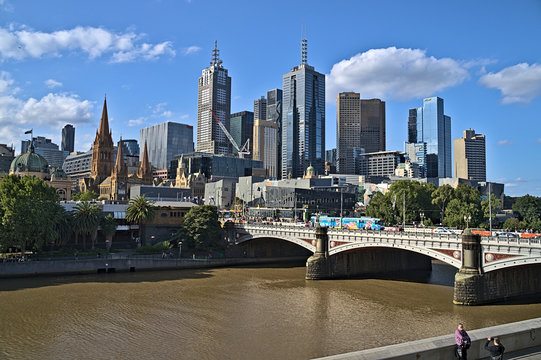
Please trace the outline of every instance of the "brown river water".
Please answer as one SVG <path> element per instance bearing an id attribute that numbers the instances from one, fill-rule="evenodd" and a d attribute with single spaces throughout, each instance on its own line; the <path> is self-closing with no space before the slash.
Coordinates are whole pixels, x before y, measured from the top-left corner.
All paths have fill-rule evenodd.
<path id="1" fill-rule="evenodd" d="M 452 305 L 454 268 L 434 263 L 432 274 L 411 274 L 406 278 L 391 276 L 387 279 L 359 279 L 316 281 L 304 281 L 305 268 L 301 266 L 240 267 L 209 269 L 29 278 L 0 280 L 0 359 L 304 359 L 364 349 L 447 334 L 451 337 L 457 322 L 463 321 L 467 330 L 533 318 L 541 316 L 541 302 L 470 307 Z"/>

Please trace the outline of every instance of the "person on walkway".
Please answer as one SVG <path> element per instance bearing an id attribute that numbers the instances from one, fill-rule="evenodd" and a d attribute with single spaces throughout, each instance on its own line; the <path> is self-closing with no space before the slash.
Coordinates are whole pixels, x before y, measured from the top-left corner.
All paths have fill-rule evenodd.
<path id="1" fill-rule="evenodd" d="M 459 323 L 456 332 L 455 330 L 455 335 L 456 349 L 455 354 L 457 358 L 463 360 L 467 360 L 467 350 L 471 345 L 471 339 L 465 330 L 463 324 Z"/>
<path id="2" fill-rule="evenodd" d="M 501 343 L 498 337 L 493 337 L 495 338 L 488 337 L 484 347 L 489 352 L 491 356 L 491 360 L 502 360 L 503 358 L 503 354 L 505 350 L 505 348 Z M 489 345 L 491 341 L 493 341 L 493 345 Z"/>

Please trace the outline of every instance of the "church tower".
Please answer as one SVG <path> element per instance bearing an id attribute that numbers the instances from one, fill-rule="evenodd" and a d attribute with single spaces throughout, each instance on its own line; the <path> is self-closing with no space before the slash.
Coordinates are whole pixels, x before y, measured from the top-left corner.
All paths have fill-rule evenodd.
<path id="1" fill-rule="evenodd" d="M 103 180 L 110 176 L 113 169 L 113 146 L 112 135 L 109 128 L 106 98 L 104 102 L 99 129 L 97 130 L 93 148 L 91 170 L 91 178 L 94 185 L 95 186 L 99 185 Z"/>
<path id="2" fill-rule="evenodd" d="M 114 200 L 125 200 L 127 196 L 127 190 L 128 172 L 127 167 L 124 161 L 123 154 L 123 148 L 122 139 L 120 139 L 118 146 L 117 155 L 115 165 L 111 174 L 111 198 Z"/>
<path id="3" fill-rule="evenodd" d="M 146 141 L 144 145 L 143 158 L 140 164 L 140 167 L 137 173 L 137 178 L 141 179 L 143 185 L 151 185 L 152 183 L 152 178 L 153 180 L 151 165 L 148 159 L 148 153 L 147 146 Z"/>

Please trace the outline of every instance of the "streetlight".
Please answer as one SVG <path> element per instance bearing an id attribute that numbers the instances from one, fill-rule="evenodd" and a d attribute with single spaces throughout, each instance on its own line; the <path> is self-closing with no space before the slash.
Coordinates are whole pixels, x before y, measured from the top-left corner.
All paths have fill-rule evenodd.
<path id="1" fill-rule="evenodd" d="M 464 219 L 464 220 L 466 224 L 466 230 L 469 226 L 469 222 L 471 221 L 471 215 L 466 216 L 465 214 Z"/>
<path id="2" fill-rule="evenodd" d="M 422 227 L 424 227 L 424 216 L 425 216 L 424 212 L 421 212 L 420 215 L 422 222 Z"/>
<path id="3" fill-rule="evenodd" d="M 181 257 L 181 249 L 182 241 L 180 241 L 178 242 L 179 248 L 179 260 Z"/>

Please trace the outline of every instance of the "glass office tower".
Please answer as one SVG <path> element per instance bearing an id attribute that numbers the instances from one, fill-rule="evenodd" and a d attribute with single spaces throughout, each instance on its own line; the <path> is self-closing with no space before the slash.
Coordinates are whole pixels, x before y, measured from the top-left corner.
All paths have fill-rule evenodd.
<path id="1" fill-rule="evenodd" d="M 295 177 L 302 177 L 307 167 L 311 165 L 314 167 L 316 174 L 324 174 L 325 142 L 325 75 L 318 72 L 311 66 L 307 64 L 306 51 L 306 40 L 302 40 L 301 64 L 295 67 L 288 73 L 283 75 L 282 152 L 282 178 Z"/>
<path id="2" fill-rule="evenodd" d="M 170 167 L 170 163 L 173 158 L 178 155 L 193 152 L 193 126 L 174 122 L 166 122 L 164 123 L 144 128 L 140 130 L 140 148 L 144 149 L 145 142 L 147 144 L 148 156 L 150 162 L 152 166 L 158 169 L 165 169 Z M 144 158 L 140 153 L 140 159 Z"/>
<path id="3" fill-rule="evenodd" d="M 444 114 L 444 102 L 442 98 L 435 97 L 424 99 L 423 106 L 416 109 L 410 109 L 408 120 L 408 143 L 426 143 L 426 176 L 429 178 L 439 178 L 452 177 L 451 146 L 451 118 Z"/>

